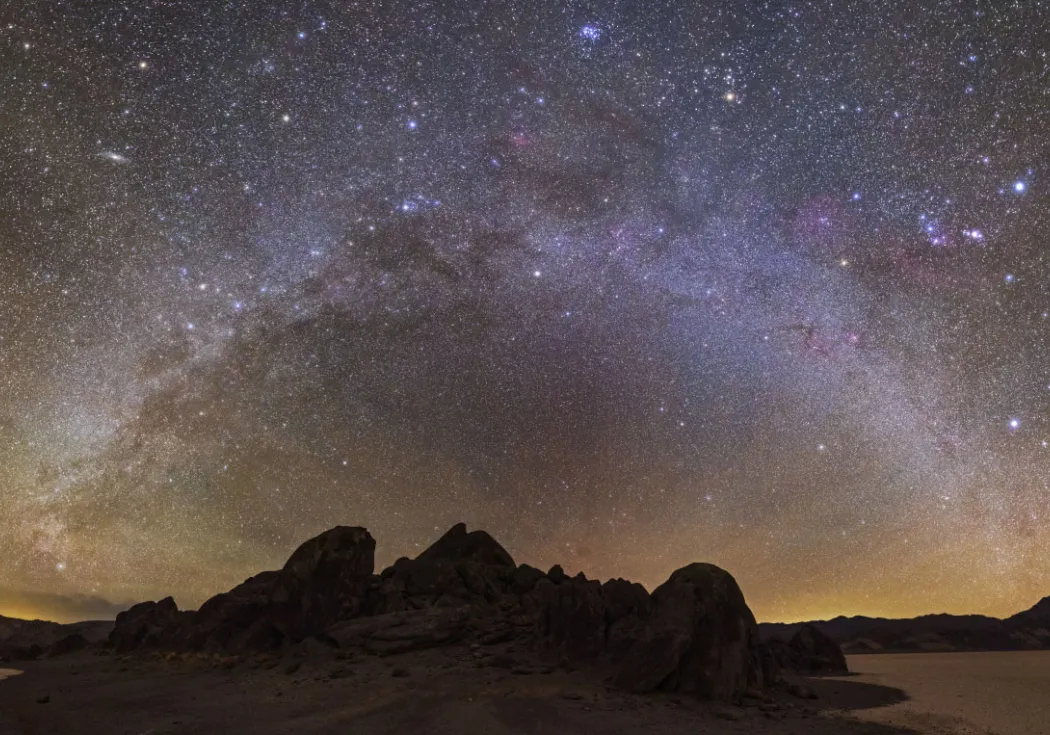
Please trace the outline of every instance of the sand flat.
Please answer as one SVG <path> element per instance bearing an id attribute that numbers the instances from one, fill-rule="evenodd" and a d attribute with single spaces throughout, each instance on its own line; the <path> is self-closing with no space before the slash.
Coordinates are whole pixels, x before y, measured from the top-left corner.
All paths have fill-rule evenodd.
<path id="1" fill-rule="evenodd" d="M 909 700 L 884 707 L 855 711 L 852 715 L 863 720 L 913 729 L 923 733 L 961 735 L 1045 735 L 1050 732 L 1050 651 L 931 653 L 865 655 L 848 657 L 849 668 L 857 674 L 849 679 L 903 689 L 910 696 Z"/>
<path id="2" fill-rule="evenodd" d="M 705 703 L 680 695 L 634 695 L 607 688 L 601 671 L 576 670 L 521 674 L 499 668 L 479 667 L 466 646 L 444 650 L 429 650 L 386 658 L 358 655 L 346 659 L 310 655 L 300 661 L 287 657 L 271 662 L 245 660 L 232 665 L 195 658 L 98 655 L 89 651 L 24 664 L 24 674 L 0 681 L 0 735 L 240 735 L 339 735 L 350 732 L 374 735 L 636 735 L 643 733 L 679 735 L 915 735 L 914 731 L 859 720 L 836 710 L 835 700 L 800 700 L 779 691 L 770 703 L 753 701 L 746 706 Z M 858 682 L 830 682 L 842 697 L 837 710 L 900 700 L 895 691 Z"/>

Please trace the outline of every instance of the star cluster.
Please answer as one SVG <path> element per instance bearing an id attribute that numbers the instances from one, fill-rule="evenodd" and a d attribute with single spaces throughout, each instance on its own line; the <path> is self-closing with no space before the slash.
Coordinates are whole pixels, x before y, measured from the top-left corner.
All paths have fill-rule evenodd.
<path id="1" fill-rule="evenodd" d="M 1050 593 L 1050 291 L 1047 259 L 1050 11 L 1037 2 L 524 2 L 149 0 L 119 4 L 75 0 L 7 4 L 0 19 L 0 447 L 0 614 L 69 618 L 105 615 L 126 602 L 172 594 L 186 607 L 284 559 L 300 540 L 335 524 L 366 525 L 378 539 L 381 564 L 416 551 L 457 520 L 491 531 L 521 561 L 658 584 L 676 567 L 701 559 L 732 570 L 760 620 L 855 614 L 907 615 L 933 611 L 1011 613 Z"/>

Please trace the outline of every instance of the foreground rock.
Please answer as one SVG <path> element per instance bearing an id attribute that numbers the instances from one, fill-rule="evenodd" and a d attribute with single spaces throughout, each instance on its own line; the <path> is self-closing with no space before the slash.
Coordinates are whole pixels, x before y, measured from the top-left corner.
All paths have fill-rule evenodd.
<path id="1" fill-rule="evenodd" d="M 695 563 L 676 571 L 652 595 L 653 612 L 639 639 L 630 649 L 616 673 L 615 682 L 624 689 L 639 692 L 658 690 L 688 692 L 704 699 L 733 700 L 749 690 L 762 688 L 764 684 L 757 624 L 736 582 L 729 573 L 713 565 Z"/>
<path id="2" fill-rule="evenodd" d="M 151 601 L 137 604 L 118 614 L 108 640 L 110 646 L 119 654 L 139 649 L 159 646 L 173 641 L 186 619 L 186 614 L 179 611 L 173 598 L 168 597 L 156 602 Z"/>
<path id="3" fill-rule="evenodd" d="M 415 559 L 402 558 L 380 574 L 373 574 L 375 541 L 364 528 L 337 527 L 301 545 L 281 570 L 262 573 L 204 603 L 196 613 L 179 611 L 171 599 L 140 604 L 119 615 L 109 645 L 118 652 L 147 649 L 214 652 L 228 657 L 267 651 L 333 649 L 344 655 L 390 656 L 469 643 L 476 663 L 528 673 L 552 666 L 516 663 L 513 656 L 492 647 L 503 645 L 535 653 L 563 666 L 580 665 L 611 672 L 616 685 L 631 692 L 667 691 L 688 693 L 703 699 L 732 700 L 776 681 L 776 658 L 760 647 L 755 620 L 732 576 L 715 566 L 695 563 L 677 571 L 650 596 L 641 585 L 618 579 L 603 584 L 580 575 L 569 577 L 558 566 L 545 573 L 527 565 L 519 565 L 491 535 L 457 524 Z"/>

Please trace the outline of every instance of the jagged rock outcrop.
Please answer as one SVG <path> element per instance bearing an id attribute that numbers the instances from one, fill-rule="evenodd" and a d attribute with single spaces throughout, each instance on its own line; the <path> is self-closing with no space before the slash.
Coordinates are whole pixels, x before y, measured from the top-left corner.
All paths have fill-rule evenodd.
<path id="1" fill-rule="evenodd" d="M 545 648 L 558 651 L 571 659 L 584 660 L 599 657 L 606 652 L 607 606 L 602 594 L 601 582 L 588 580 L 582 575 L 557 584 L 549 579 L 539 581 L 534 589 L 539 608 L 536 627 L 538 643 Z"/>
<path id="2" fill-rule="evenodd" d="M 617 670 L 614 681 L 619 687 L 636 692 L 661 690 L 691 693 L 701 698 L 727 701 L 735 699 L 748 690 L 763 687 L 762 659 L 756 622 L 737 583 L 729 573 L 713 565 L 695 563 L 676 571 L 651 595 L 652 610 L 641 639 L 633 644 Z"/>
<path id="3" fill-rule="evenodd" d="M 556 566 L 549 575 L 536 583 L 530 596 L 536 611 L 536 640 L 541 647 L 558 652 L 573 660 L 587 660 L 606 657 L 613 661 L 618 661 L 641 636 L 651 608 L 649 593 L 640 585 L 620 579 L 611 580 L 605 583 L 587 579 L 582 573 L 570 578 Z"/>
<path id="4" fill-rule="evenodd" d="M 619 579 L 601 583 L 579 574 L 571 578 L 557 565 L 546 573 L 525 564 L 517 566 L 509 553 L 488 534 L 457 524 L 414 559 L 402 558 L 376 576 L 373 572 L 375 542 L 364 528 L 337 527 L 299 546 L 281 570 L 264 572 L 205 602 L 196 613 L 179 612 L 171 599 L 137 605 L 119 616 L 109 642 L 118 652 L 154 647 L 234 653 L 311 645 L 384 656 L 467 642 L 478 665 L 522 667 L 496 647 L 504 644 L 551 660 L 590 666 L 617 666 L 615 683 L 632 691 L 668 690 L 692 693 L 703 698 L 730 700 L 775 678 L 776 657 L 759 649 L 755 621 L 731 575 L 715 566 L 697 563 L 677 571 L 651 595 L 640 585 Z"/>

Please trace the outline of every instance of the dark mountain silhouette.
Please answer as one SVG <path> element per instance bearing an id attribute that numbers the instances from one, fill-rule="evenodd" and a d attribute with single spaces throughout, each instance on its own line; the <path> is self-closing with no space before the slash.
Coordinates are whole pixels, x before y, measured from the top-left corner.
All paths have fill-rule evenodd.
<path id="1" fill-rule="evenodd" d="M 790 637 L 806 626 L 812 626 L 839 644 L 846 653 L 1018 650 L 1050 649 L 1050 597 L 1045 597 L 1029 609 L 1004 619 L 980 615 L 935 614 L 903 619 L 840 616 L 830 620 L 801 623 L 764 623 L 759 626 L 761 638 L 765 641 Z"/>

